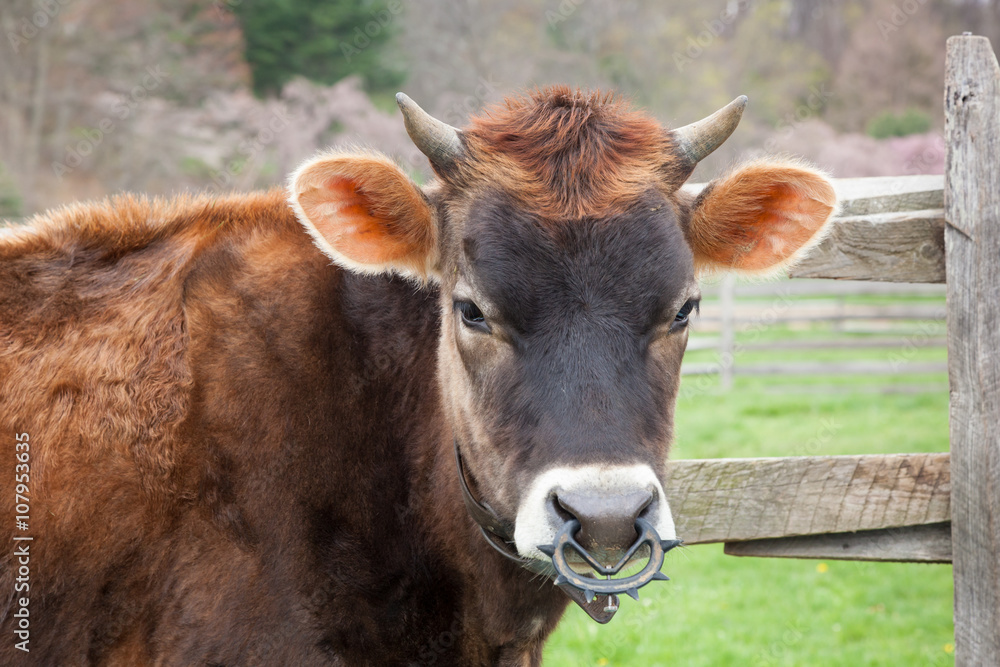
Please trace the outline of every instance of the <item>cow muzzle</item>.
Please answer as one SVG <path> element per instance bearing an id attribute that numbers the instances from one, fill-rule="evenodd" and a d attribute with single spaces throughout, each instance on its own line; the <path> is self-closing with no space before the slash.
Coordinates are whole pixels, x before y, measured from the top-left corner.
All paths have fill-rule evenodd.
<path id="1" fill-rule="evenodd" d="M 580 545 L 592 556 L 607 565 L 618 561 L 623 553 L 633 545 L 639 532 L 636 528 L 636 520 L 649 509 L 654 500 L 654 494 L 648 489 L 640 489 L 618 494 L 591 494 L 576 490 L 565 490 L 557 492 L 552 502 L 580 524 L 576 536 Z"/>
<path id="2" fill-rule="evenodd" d="M 601 483 L 594 487 L 590 468 L 576 469 L 565 487 L 555 488 L 546 484 L 553 476 L 566 478 L 562 469 L 551 470 L 536 481 L 526 499 L 529 511 L 525 513 L 525 502 L 518 514 L 517 525 L 498 516 L 488 504 L 475 498 L 470 489 L 457 441 L 455 451 L 460 483 L 466 507 L 488 543 L 502 555 L 533 572 L 551 577 L 554 583 L 596 621 L 607 624 L 619 608 L 618 594 L 625 593 L 638 600 L 638 589 L 652 581 L 670 579 L 660 572 L 666 552 L 682 543 L 674 537 L 674 525 L 665 498 L 661 504 L 662 490 L 651 469 L 645 466 L 631 466 L 599 471 Z M 627 575 L 621 574 L 643 559 L 647 562 L 638 573 Z M 574 481 L 585 481 L 590 488 L 584 492 Z M 600 492 L 606 484 L 617 489 L 609 493 Z M 536 504 L 546 507 L 542 512 L 530 511 Z M 522 545 L 532 541 L 535 546 L 525 549 Z M 617 483 L 624 479 L 629 482 L 623 486 Z"/>

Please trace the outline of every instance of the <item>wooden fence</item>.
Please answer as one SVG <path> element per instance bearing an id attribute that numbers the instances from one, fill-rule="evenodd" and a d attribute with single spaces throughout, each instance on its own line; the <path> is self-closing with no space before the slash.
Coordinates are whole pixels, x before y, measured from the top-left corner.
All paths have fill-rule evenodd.
<path id="1" fill-rule="evenodd" d="M 889 375 L 945 373 L 948 366 L 943 362 L 909 360 L 916 348 L 946 348 L 943 228 L 944 176 L 921 175 L 913 176 L 834 180 L 841 209 L 834 225 L 833 239 L 816 249 L 793 273 L 800 278 L 780 283 L 738 285 L 730 278 L 703 289 L 703 304 L 688 344 L 688 351 L 714 350 L 715 362 L 687 361 L 681 371 L 686 375 L 719 374 L 722 388 L 730 388 L 734 375 Z M 859 240 L 842 232 L 858 225 L 871 225 L 869 235 L 880 234 L 878 246 L 863 251 L 880 259 L 887 251 L 896 256 L 879 280 L 896 281 L 871 283 L 842 279 L 855 276 L 859 267 L 853 256 L 862 251 L 855 246 Z M 745 363 L 744 353 L 801 350 L 820 352 L 833 349 L 856 350 L 868 359 L 823 362 L 776 360 Z M 761 332 L 776 325 L 801 329 L 822 327 L 858 335 L 775 342 L 761 339 Z M 925 273 L 925 280 L 935 279 L 938 283 L 902 283 L 914 272 L 914 262 L 927 262 L 936 276 Z M 923 391 L 943 389 L 941 385 L 925 383 L 868 388 L 883 391 Z M 889 350 L 889 359 L 875 360 L 863 352 L 880 348 Z M 897 298 L 897 303 L 859 303 L 859 297 Z M 921 237 L 913 234 L 913 225 L 929 225 L 935 233 Z M 838 276 L 839 280 L 813 280 L 828 275 Z"/>
<path id="2" fill-rule="evenodd" d="M 939 191 L 918 179 L 862 179 L 837 185 L 852 192 L 829 237 L 793 272 L 798 277 L 946 284 L 948 365 L 950 392 L 950 453 L 675 461 L 667 488 L 681 536 L 689 544 L 724 542 L 726 554 L 753 556 L 952 563 L 955 586 L 954 609 L 957 666 L 1000 665 L 1000 68 L 987 38 L 965 35 L 948 39 L 945 91 L 947 157 L 945 178 Z"/>
<path id="3" fill-rule="evenodd" d="M 719 285 L 703 289 L 701 312 L 693 325 L 687 349 L 697 354 L 689 355 L 682 368 L 683 375 L 719 375 L 722 389 L 731 388 L 733 376 L 814 375 L 822 376 L 860 374 L 867 375 L 943 374 L 948 370 L 945 361 L 920 361 L 916 350 L 934 348 L 943 352 L 946 346 L 945 285 L 928 284 L 863 283 L 854 281 L 795 280 L 764 284 L 738 285 L 728 278 Z M 923 382 L 868 388 L 880 391 L 942 391 L 943 384 Z M 813 356 L 839 350 L 831 361 L 789 360 L 786 353 L 808 351 Z M 874 296 L 880 300 L 895 299 L 895 303 L 865 303 L 860 301 Z M 712 361 L 698 360 L 697 352 L 712 351 Z M 775 341 L 773 331 L 780 326 L 789 330 Z M 911 178 L 921 180 L 923 176 L 890 180 L 897 185 Z"/>

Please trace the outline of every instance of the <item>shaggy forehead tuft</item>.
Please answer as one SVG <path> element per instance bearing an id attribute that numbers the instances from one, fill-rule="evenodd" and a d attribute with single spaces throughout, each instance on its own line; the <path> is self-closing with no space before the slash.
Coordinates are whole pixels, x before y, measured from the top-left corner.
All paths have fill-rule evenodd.
<path id="1" fill-rule="evenodd" d="M 613 94 L 575 90 L 562 86 L 536 90 L 524 96 L 510 98 L 471 119 L 465 137 L 470 159 L 461 166 L 460 176 L 469 186 L 481 181 L 501 187 L 538 215 L 552 219 L 574 219 L 606 216 L 622 211 L 644 192 L 665 182 L 673 167 L 672 145 L 669 133 L 654 119 Z"/>

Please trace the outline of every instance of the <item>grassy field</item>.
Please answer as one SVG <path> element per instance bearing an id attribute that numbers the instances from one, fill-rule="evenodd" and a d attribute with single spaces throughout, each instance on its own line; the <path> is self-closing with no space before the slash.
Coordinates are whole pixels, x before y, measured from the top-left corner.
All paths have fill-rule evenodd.
<path id="1" fill-rule="evenodd" d="M 546 647 L 546 666 L 619 665 L 787 665 L 792 666 L 953 665 L 952 585 L 951 566 L 737 558 L 723 555 L 721 544 L 672 551 L 663 569 L 673 580 L 643 589 L 639 603 L 625 597 L 617 617 L 608 626 L 598 626 L 573 606 Z M 707 458 L 948 451 L 946 375 L 737 378 L 732 391 L 721 393 L 716 378 L 686 376 L 677 408 L 677 439 L 672 458 Z M 869 350 L 742 352 L 736 362 L 846 359 L 945 361 L 944 349 L 888 349 Z M 832 336 L 827 324 L 804 329 L 772 328 L 757 336 L 756 341 Z M 925 384 L 928 390 L 916 393 L 884 393 L 901 384 Z M 712 350 L 689 354 L 691 361 L 713 361 Z"/>

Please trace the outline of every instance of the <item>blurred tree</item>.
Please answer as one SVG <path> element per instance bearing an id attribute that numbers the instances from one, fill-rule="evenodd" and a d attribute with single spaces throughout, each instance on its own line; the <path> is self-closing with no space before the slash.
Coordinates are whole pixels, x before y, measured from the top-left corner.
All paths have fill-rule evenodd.
<path id="1" fill-rule="evenodd" d="M 550 83 L 616 90 L 672 127 L 696 120 L 745 92 L 752 100 L 739 132 L 700 166 L 694 180 L 710 178 L 746 150 L 780 150 L 822 157 L 827 149 L 844 148 L 827 162 L 846 175 L 880 144 L 872 136 L 839 134 L 864 131 L 877 118 L 895 119 L 908 108 L 918 109 L 940 131 L 944 39 L 966 30 L 989 36 L 1000 50 L 1000 0 L 670 0 L 461 0 L 419 3 L 385 0 L 0 0 L 0 157 L 26 214 L 55 203 L 126 189 L 166 192 L 181 187 L 204 188 L 205 174 L 221 172 L 234 188 L 278 184 L 288 169 L 314 147 L 348 135 L 382 141 L 391 154 L 410 146 L 388 95 L 406 72 L 405 90 L 431 112 L 453 125 L 464 126 L 469 115 L 513 92 Z M 913 160 L 889 156 L 863 173 L 888 173 Z M 297 74 L 337 83 L 333 87 L 291 79 Z"/>
<path id="2" fill-rule="evenodd" d="M 7 218 L 16 218 L 23 215 L 23 202 L 16 185 L 12 180 L 3 163 L 0 163 L 0 220 Z"/>
<path id="3" fill-rule="evenodd" d="M 18 184 L 27 197 L 30 206 L 36 186 L 41 157 L 45 112 L 49 105 L 52 40 L 51 31 L 42 30 L 50 20 L 49 14 L 35 9 L 27 0 L 11 0 L 0 5 L 0 22 L 13 55 L 5 55 L 0 62 L 0 116 L 3 120 L 3 135 L 0 139 L 0 147 L 12 157 L 16 156 L 18 168 L 22 176 Z"/>
<path id="4" fill-rule="evenodd" d="M 928 3 L 907 14 L 897 5 L 874 4 L 852 31 L 849 45 L 842 56 L 831 87 L 836 92 L 827 108 L 826 119 L 839 129 L 862 132 L 873 118 L 888 111 L 901 111 L 913 107 L 929 115 L 934 125 L 940 127 L 943 121 L 942 98 L 946 33 L 942 26 L 946 8 Z"/>
<path id="5" fill-rule="evenodd" d="M 931 123 L 930 117 L 916 109 L 911 108 L 900 114 L 885 112 L 873 118 L 867 127 L 867 134 L 877 139 L 892 137 L 900 137 L 915 134 L 925 133 L 930 129 Z"/>
<path id="6" fill-rule="evenodd" d="M 727 72 L 731 90 L 747 91 L 753 102 L 753 110 L 756 117 L 775 127 L 790 125 L 821 114 L 829 103 L 832 93 L 824 85 L 830 78 L 829 68 L 821 55 L 812 43 L 796 38 L 789 26 L 789 14 L 784 0 L 762 0 L 739 26 L 739 40 L 732 40 L 728 51 L 719 63 Z M 740 63 L 740 67 L 733 67 L 732 63 Z"/>
<path id="7" fill-rule="evenodd" d="M 116 3 L 87 0 L 68 2 L 40 2 L 36 0 L 1 0 L 0 25 L 3 31 L 0 60 L 0 160 L 8 165 L 8 174 L 21 197 L 24 213 L 32 213 L 55 201 L 128 188 L 149 187 L 155 175 L 167 180 L 171 176 L 163 161 L 165 144 L 175 128 L 149 128 L 144 123 L 151 113 L 171 103 L 196 108 L 211 94 L 247 87 L 250 72 L 242 58 L 243 38 L 235 17 L 200 0 L 150 0 Z"/>
<path id="8" fill-rule="evenodd" d="M 394 64 L 385 56 L 402 13 L 402 0 L 226 0 L 242 23 L 246 45 L 246 59 L 252 69 L 254 91 L 260 96 L 277 94 L 287 82 L 298 74 L 319 83 L 332 84 L 351 74 L 360 76 L 369 90 L 385 90 L 395 87 L 404 80 L 405 74 L 398 64 Z"/>

